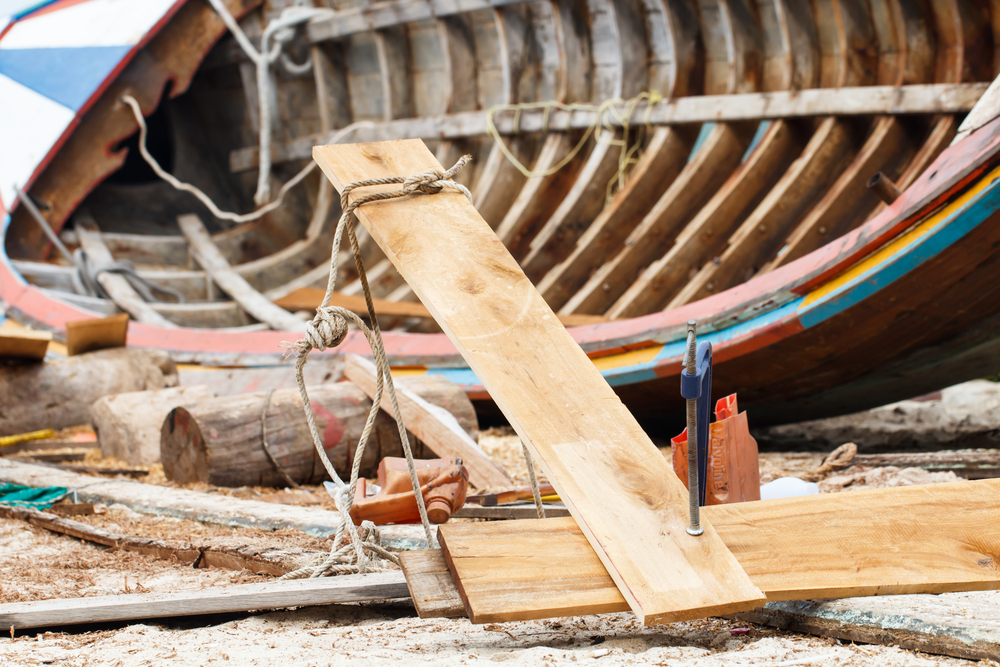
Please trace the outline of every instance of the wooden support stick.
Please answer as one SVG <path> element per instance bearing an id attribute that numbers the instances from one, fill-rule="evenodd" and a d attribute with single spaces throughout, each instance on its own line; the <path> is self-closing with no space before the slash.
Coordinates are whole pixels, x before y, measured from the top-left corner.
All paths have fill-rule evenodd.
<path id="1" fill-rule="evenodd" d="M 304 323 L 266 298 L 231 268 L 229 263 L 212 241 L 211 237 L 198 216 L 191 214 L 178 217 L 178 223 L 189 243 L 192 253 L 197 261 L 220 287 L 250 315 L 276 330 L 291 331 L 304 331 Z"/>
<path id="2" fill-rule="evenodd" d="M 301 607 L 409 597 L 403 574 L 397 571 L 367 574 L 213 587 L 208 589 L 165 593 L 131 594 L 4 604 L 0 605 L 0 626 L 14 630 L 44 627 L 54 627 L 87 623 L 130 621 L 155 618 L 240 612 L 291 607 Z"/>
<path id="3" fill-rule="evenodd" d="M 451 413 L 428 402 L 402 384 L 396 384 L 395 389 L 399 406 L 406 428 L 411 431 L 440 458 L 461 458 L 469 472 L 470 482 L 478 488 L 511 486 L 513 482 L 506 472 L 494 462 L 489 457 L 461 426 Z M 346 358 L 344 373 L 346 377 L 374 400 L 377 378 L 377 369 L 373 363 L 357 355 L 349 354 Z M 384 391 L 381 400 L 381 409 L 392 415 L 393 409 L 388 393 Z"/>
<path id="4" fill-rule="evenodd" d="M 571 338 L 496 235 L 463 194 L 447 190 L 431 196 L 420 195 L 384 201 L 357 209 L 358 217 L 464 357 L 533 454 L 642 623 L 653 624 L 733 612 L 759 606 L 765 600 L 707 521 L 702 537 L 687 536 L 687 493 L 669 465 L 579 346 Z M 441 167 L 420 140 L 316 147 L 314 157 L 338 190 L 352 182 L 369 178 L 408 176 Z M 358 195 L 380 190 L 363 187 Z"/>

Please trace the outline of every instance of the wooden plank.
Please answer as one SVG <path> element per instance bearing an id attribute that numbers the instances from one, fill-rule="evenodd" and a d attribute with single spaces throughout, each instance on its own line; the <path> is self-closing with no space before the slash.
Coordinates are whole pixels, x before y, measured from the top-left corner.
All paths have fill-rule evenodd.
<path id="1" fill-rule="evenodd" d="M 477 488 L 512 486 L 513 481 L 502 468 L 492 461 L 489 457 L 462 427 L 450 412 L 430 403 L 402 384 L 395 384 L 395 392 L 405 427 L 427 445 L 440 458 L 461 458 L 469 472 L 470 483 Z M 350 353 L 346 358 L 344 373 L 346 378 L 355 384 L 373 400 L 376 392 L 377 370 L 372 361 Z M 381 400 L 381 408 L 393 416 L 393 407 L 388 392 L 384 391 Z"/>
<path id="2" fill-rule="evenodd" d="M 117 306 L 131 315 L 138 321 L 166 328 L 176 328 L 175 324 L 165 318 L 143 299 L 123 275 L 107 272 L 96 275 L 96 280 L 104 289 Z M 78 211 L 75 218 L 75 225 L 80 245 L 95 271 L 111 267 L 115 260 L 102 239 L 101 233 L 93 219 L 88 213 Z"/>
<path id="3" fill-rule="evenodd" d="M 97 350 L 126 347 L 129 314 L 121 313 L 106 317 L 66 322 L 66 343 L 68 356 L 73 356 Z"/>
<path id="4" fill-rule="evenodd" d="M 401 572 L 383 572 L 367 574 L 213 587 L 201 590 L 160 593 L 131 594 L 69 599 L 57 599 L 0 605 L 0 624 L 6 628 L 21 629 L 64 626 L 86 623 L 128 621 L 156 618 L 241 612 L 256 610 L 314 606 L 364 601 L 405 598 L 409 595 Z"/>
<path id="5" fill-rule="evenodd" d="M 78 501 L 107 505 L 120 504 L 142 514 L 188 519 L 225 526 L 257 528 L 268 531 L 293 529 L 317 537 L 324 538 L 334 535 L 340 522 L 340 513 L 323 509 L 283 505 L 140 483 L 132 480 L 117 480 L 78 474 L 48 467 L 0 458 L 0 481 L 34 487 L 59 486 L 77 490 Z M 427 548 L 420 525 L 381 526 L 383 544 L 396 549 Z"/>
<path id="6" fill-rule="evenodd" d="M 301 287 L 287 295 L 275 300 L 274 304 L 291 311 L 304 310 L 313 310 L 320 305 L 325 294 L 325 289 L 310 287 Z M 432 318 L 431 314 L 423 304 L 416 302 L 391 301 L 386 299 L 373 298 L 373 303 L 377 314 L 393 317 L 407 317 Z M 363 316 L 367 316 L 367 308 L 364 296 L 335 292 L 331 300 L 330 305 L 346 308 Z M 588 315 L 571 315 L 559 315 L 560 322 L 565 326 L 579 326 L 610 321 L 607 317 Z"/>
<path id="7" fill-rule="evenodd" d="M 304 331 L 304 323 L 300 320 L 274 304 L 256 290 L 242 277 L 236 273 L 215 245 L 203 224 L 197 215 L 191 214 L 178 217 L 178 223 L 189 243 L 190 249 L 196 260 L 219 286 L 251 316 L 277 330 L 288 331 Z"/>
<path id="8" fill-rule="evenodd" d="M 991 658 L 1000 653 L 1000 624 L 995 615 L 997 592 L 978 592 L 934 595 L 881 596 L 822 601 L 792 601 L 770 602 L 763 608 L 734 615 L 741 620 L 787 630 L 865 643 L 893 645 L 906 649 L 975 660 Z M 441 550 L 406 551 L 401 557 L 413 601 L 421 618 L 466 616 L 466 610 Z M 407 561 L 419 564 L 420 568 L 412 580 Z"/>
<path id="9" fill-rule="evenodd" d="M 787 119 L 797 117 L 889 115 L 959 113 L 971 109 L 987 87 L 987 83 L 965 83 L 961 84 L 925 84 L 902 86 L 867 86 L 683 97 L 655 103 L 647 119 L 650 125 L 667 125 Z M 359 129 L 350 137 L 353 142 L 370 142 L 409 138 L 452 139 L 485 135 L 487 131 L 487 114 L 481 110 L 390 121 Z M 548 131 L 559 132 L 590 127 L 594 123 L 596 112 L 551 110 L 546 127 L 544 109 L 520 110 L 517 125 L 514 112 L 497 112 L 494 121 L 498 132 L 503 135 Z M 333 135 L 319 133 L 272 145 L 272 159 L 276 163 L 307 158 L 313 146 L 327 143 Z M 230 152 L 230 170 L 237 172 L 255 168 L 258 163 L 258 148 L 248 147 Z M 637 105 L 630 122 L 636 128 L 647 122 L 646 104 Z M 610 126 L 620 126 L 619 117 L 613 112 L 605 115 Z M 616 110 L 624 116 L 624 107 L 620 106 Z"/>
<path id="10" fill-rule="evenodd" d="M 562 326 L 490 228 L 464 196 L 453 191 L 388 201 L 358 210 L 361 220 L 476 373 L 537 460 L 644 624 L 655 624 L 758 607 L 764 596 L 750 581 L 708 521 L 701 537 L 688 536 L 687 492 L 658 451 L 591 362 Z M 413 174 L 440 166 L 420 140 L 372 144 L 316 147 L 314 157 L 337 188 L 360 179 Z"/>
<path id="11" fill-rule="evenodd" d="M 5 329 L 0 329 L 0 357 L 42 360 L 46 355 L 49 343 L 52 339 L 52 333 L 47 331 L 35 331 L 27 329 Z"/>
<path id="12" fill-rule="evenodd" d="M 765 608 L 737 614 L 741 620 L 788 630 L 863 643 L 894 645 L 904 649 L 974 660 L 994 660 L 1000 652 L 1000 624 L 995 613 L 1000 596 L 992 593 L 920 595 L 855 598 L 840 600 L 771 602 Z"/>
<path id="13" fill-rule="evenodd" d="M 705 507 L 703 511 L 755 584 L 763 590 L 769 601 L 1000 589 L 1000 566 L 993 560 L 1000 547 L 1000 480 L 902 487 Z M 627 610 L 627 603 L 571 518 L 469 524 L 449 524 L 439 527 L 439 539 L 473 622 L 490 622 Z"/>
<path id="14" fill-rule="evenodd" d="M 437 549 L 407 551 L 399 554 L 400 565 L 405 577 L 410 596 L 420 618 L 460 618 L 466 616 L 465 606 L 455 586 L 441 550 Z"/>

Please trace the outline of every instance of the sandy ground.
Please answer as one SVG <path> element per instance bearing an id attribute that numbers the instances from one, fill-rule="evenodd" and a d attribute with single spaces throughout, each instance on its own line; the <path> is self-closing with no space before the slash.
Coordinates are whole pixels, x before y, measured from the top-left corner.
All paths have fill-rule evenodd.
<path id="1" fill-rule="evenodd" d="M 709 619 L 648 629 L 640 628 L 630 613 L 478 626 L 464 620 L 420 620 L 407 602 L 384 605 L 349 605 L 272 613 L 249 614 L 75 628 L 65 633 L 29 633 L 0 639 L 0 665 L 200 665 L 230 663 L 245 665 L 364 665 L 393 662 L 405 667 L 418 664 L 467 665 L 502 663 L 548 666 L 576 663 L 606 665 L 874 665 L 970 665 L 975 663 L 883 646 L 857 645 L 754 626 L 724 619 Z M 11 520 L 0 519 L 0 602 L 202 588 L 267 579 L 246 573 L 203 569 L 138 554 L 112 551 Z M 110 507 L 100 515 L 74 518 L 109 530 L 181 542 L 249 543 L 258 546 L 324 548 L 325 542 L 293 532 L 277 533 L 209 526 L 179 519 L 150 518 L 120 507 Z M 825 492 L 953 480 L 954 475 L 915 470 L 852 468 L 841 471 L 821 484 Z M 516 436 L 496 428 L 482 434 L 482 447 L 509 470 L 518 483 L 527 483 L 527 472 Z M 767 454 L 761 455 L 761 481 L 816 468 L 824 455 L 811 453 Z M 314 488 L 303 493 L 266 489 L 202 489 L 211 492 L 305 504 L 320 502 L 325 494 Z M 156 468 L 142 481 L 167 483 Z M 116 465 L 116 461 L 91 461 L 87 464 Z"/>

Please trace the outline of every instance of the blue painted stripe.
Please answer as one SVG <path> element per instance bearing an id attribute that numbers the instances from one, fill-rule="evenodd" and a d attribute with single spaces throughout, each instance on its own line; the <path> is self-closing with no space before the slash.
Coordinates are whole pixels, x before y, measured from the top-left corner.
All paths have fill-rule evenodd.
<path id="1" fill-rule="evenodd" d="M 752 154 L 759 144 L 770 125 L 772 121 L 766 120 L 759 123 L 758 127 L 755 134 L 752 139 L 750 144 L 741 159 L 741 163 L 746 162 Z"/>
<path id="2" fill-rule="evenodd" d="M 482 383 L 476 375 L 471 369 L 456 369 L 452 368 L 446 369 L 442 368 L 438 369 L 433 368 L 428 370 L 428 375 L 435 375 L 443 377 L 456 384 L 463 387 L 481 387 Z"/>
<path id="3" fill-rule="evenodd" d="M 100 47 L 16 49 L 0 49 L 0 73 L 17 82 L 75 111 L 79 110 L 102 84 L 132 48 L 127 45 Z"/>
<path id="4" fill-rule="evenodd" d="M 812 327 L 857 304 L 896 281 L 956 243 L 964 236 L 986 220 L 1000 208 L 1000 178 L 995 180 L 967 205 L 939 223 L 936 227 L 888 261 L 862 274 L 824 298 L 803 309 L 799 316 L 804 328 Z"/>
<path id="5" fill-rule="evenodd" d="M 699 133 L 688 157 L 688 162 L 694 159 L 695 156 L 702 147 L 711 132 L 715 126 L 714 122 L 703 123 L 700 129 Z"/>

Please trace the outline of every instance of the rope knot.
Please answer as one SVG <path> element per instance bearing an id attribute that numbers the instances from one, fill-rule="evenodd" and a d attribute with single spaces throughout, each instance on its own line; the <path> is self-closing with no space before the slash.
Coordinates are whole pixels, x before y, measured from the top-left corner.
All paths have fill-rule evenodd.
<path id="1" fill-rule="evenodd" d="M 444 170 L 435 168 L 408 177 L 404 180 L 402 189 L 408 194 L 418 190 L 426 194 L 435 194 L 440 192 L 444 186 L 442 182 L 446 180 L 447 176 Z"/>
<path id="2" fill-rule="evenodd" d="M 322 307 L 317 309 L 317 314 L 305 327 L 305 337 L 311 347 L 320 351 L 339 346 L 347 336 L 348 330 L 348 323 L 347 319 L 338 307 Z"/>

